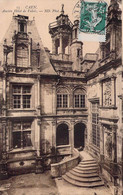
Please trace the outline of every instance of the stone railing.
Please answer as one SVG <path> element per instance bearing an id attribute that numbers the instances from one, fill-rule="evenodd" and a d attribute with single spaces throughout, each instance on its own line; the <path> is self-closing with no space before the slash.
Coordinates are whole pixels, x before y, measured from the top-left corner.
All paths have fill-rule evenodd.
<path id="1" fill-rule="evenodd" d="M 76 166 L 77 166 L 80 160 L 79 152 L 75 149 L 74 149 L 73 153 L 73 157 L 68 157 L 62 160 L 61 162 L 57 163 L 51 164 L 51 176 L 54 177 L 59 177 L 61 176 Z"/>

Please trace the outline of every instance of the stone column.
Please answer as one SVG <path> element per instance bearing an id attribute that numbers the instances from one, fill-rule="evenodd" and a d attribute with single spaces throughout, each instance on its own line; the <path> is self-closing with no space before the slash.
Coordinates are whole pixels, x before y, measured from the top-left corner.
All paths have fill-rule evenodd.
<path id="1" fill-rule="evenodd" d="M 71 39 L 71 35 L 69 33 L 69 37 L 68 40 L 69 38 L 68 43 L 68 55 L 70 55 L 70 49 Z"/>
<path id="2" fill-rule="evenodd" d="M 37 79 L 35 81 L 35 93 L 34 91 L 35 95 L 35 105 L 36 111 L 36 115 L 40 116 L 41 114 L 41 96 L 40 98 L 41 94 L 40 93 L 41 89 L 39 88 L 41 88 L 40 83 L 40 75 L 38 75 Z"/>
<path id="3" fill-rule="evenodd" d="M 62 55 L 63 51 L 63 38 L 61 34 L 60 36 L 60 52 Z"/>
<path id="4" fill-rule="evenodd" d="M 40 93 L 41 89 L 39 88 L 41 88 L 40 83 L 40 76 L 38 76 L 38 78 L 37 83 L 38 81 L 37 86 L 37 91 L 38 95 L 37 99 L 38 107 L 37 106 L 38 111 L 38 115 L 42 114 L 40 113 L 41 101 L 41 96 L 40 98 L 41 94 Z"/>
<path id="5" fill-rule="evenodd" d="M 110 51 L 115 51 L 116 47 L 115 49 L 116 45 L 116 39 L 115 41 L 116 37 L 116 28 L 114 24 L 112 30 L 111 34 L 111 38 Z"/>
<path id="6" fill-rule="evenodd" d="M 55 54 L 56 54 L 56 49 L 55 40 L 56 39 L 52 38 L 52 53 Z"/>
<path id="7" fill-rule="evenodd" d="M 85 143 L 85 149 L 86 149 L 88 145 L 87 134 L 87 127 L 85 126 L 84 141 Z"/>
<path id="8" fill-rule="evenodd" d="M 4 100 L 2 107 L 2 113 L 5 118 L 6 116 L 6 74 L 4 74 L 3 81 L 3 102 Z"/>
<path id="9" fill-rule="evenodd" d="M 57 128 L 56 124 L 56 120 L 53 120 L 52 123 L 52 147 L 53 145 L 56 149 L 56 129 L 57 131 L 56 127 Z"/>
<path id="10" fill-rule="evenodd" d="M 100 106 L 103 106 L 103 84 L 104 83 L 100 82 Z"/>
<path id="11" fill-rule="evenodd" d="M 104 57 L 104 53 L 105 45 L 104 43 L 100 43 L 100 59 L 101 61 Z"/>
<path id="12" fill-rule="evenodd" d="M 37 155 L 40 156 L 41 144 L 41 120 L 39 119 L 37 119 L 37 129 L 36 127 L 37 135 Z"/>
<path id="13" fill-rule="evenodd" d="M 29 68 L 31 65 L 31 39 L 30 37 L 29 44 Z"/>
<path id="14" fill-rule="evenodd" d="M 3 146 L 3 153 L 6 153 L 6 120 L 5 120 L 3 121 L 2 122 L 2 130 L 3 138 L 2 142 Z"/>
<path id="15" fill-rule="evenodd" d="M 71 150 L 71 155 L 73 153 L 74 145 L 74 125 L 75 121 L 73 120 L 71 120 L 71 129 L 69 130 L 71 130 L 69 134 L 70 135 L 70 139 L 68 140 L 70 140 Z"/>

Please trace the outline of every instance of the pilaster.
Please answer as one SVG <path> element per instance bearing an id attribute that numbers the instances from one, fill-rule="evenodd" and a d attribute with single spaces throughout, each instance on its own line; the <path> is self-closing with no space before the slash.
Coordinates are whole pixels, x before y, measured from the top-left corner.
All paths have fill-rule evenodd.
<path id="1" fill-rule="evenodd" d="M 57 107 L 56 102 L 57 102 L 56 97 L 56 85 L 54 85 L 56 84 L 52 85 L 52 108 L 53 114 L 56 114 L 56 105 Z"/>
<path id="2" fill-rule="evenodd" d="M 53 145 L 56 149 L 56 132 L 57 124 L 56 120 L 53 120 L 52 123 L 52 147 Z"/>
<path id="3" fill-rule="evenodd" d="M 100 160 L 101 162 L 104 158 L 104 133 L 103 126 L 100 122 L 99 124 L 100 128 Z"/>
<path id="4" fill-rule="evenodd" d="M 15 42 L 14 40 L 13 47 L 13 65 L 15 65 L 16 64 L 15 59 Z"/>
<path id="5" fill-rule="evenodd" d="M 117 163 L 117 126 L 115 125 L 111 125 L 112 133 L 112 161 L 115 163 Z"/>

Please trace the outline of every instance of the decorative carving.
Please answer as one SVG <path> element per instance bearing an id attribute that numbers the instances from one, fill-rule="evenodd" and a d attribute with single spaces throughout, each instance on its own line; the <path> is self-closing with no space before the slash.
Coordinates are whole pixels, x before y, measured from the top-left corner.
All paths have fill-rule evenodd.
<path id="1" fill-rule="evenodd" d="M 106 106 L 111 106 L 112 104 L 111 90 L 111 80 L 109 80 L 103 83 L 103 105 Z"/>
<path id="2" fill-rule="evenodd" d="M 22 160 L 19 164 L 21 165 L 19 166 L 23 166 L 25 164 Z"/>

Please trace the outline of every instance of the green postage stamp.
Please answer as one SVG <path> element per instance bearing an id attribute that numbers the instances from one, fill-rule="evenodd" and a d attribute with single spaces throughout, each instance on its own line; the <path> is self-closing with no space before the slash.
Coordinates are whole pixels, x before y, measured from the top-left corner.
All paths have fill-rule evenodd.
<path id="1" fill-rule="evenodd" d="M 91 2 L 85 1 L 81 1 L 80 16 L 80 25 L 79 30 L 82 32 L 93 33 L 97 33 L 101 35 L 104 35 L 105 33 L 106 21 L 107 5 L 106 3 L 101 1 L 97 2 Z"/>

